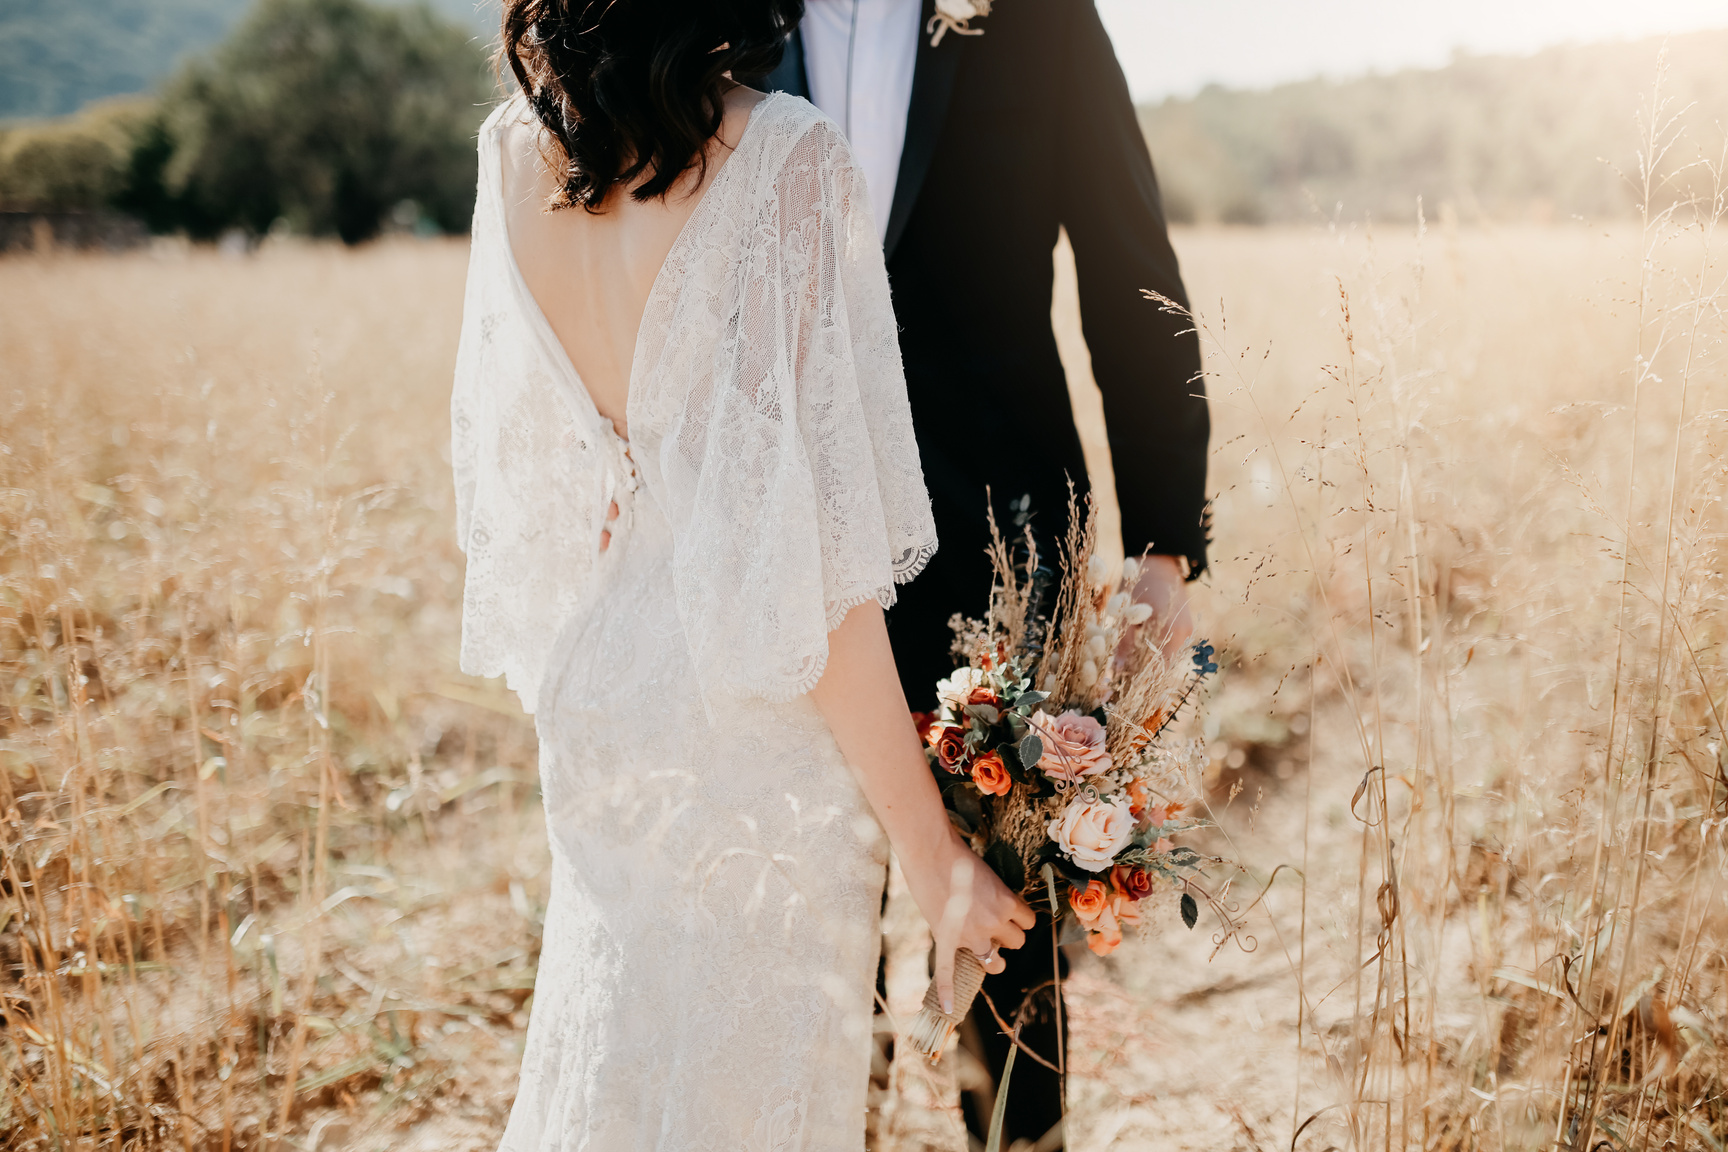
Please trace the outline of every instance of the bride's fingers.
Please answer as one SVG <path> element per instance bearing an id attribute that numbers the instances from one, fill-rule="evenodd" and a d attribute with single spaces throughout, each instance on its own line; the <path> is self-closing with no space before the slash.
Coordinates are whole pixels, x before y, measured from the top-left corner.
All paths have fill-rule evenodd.
<path id="1" fill-rule="evenodd" d="M 1008 918 L 1011 923 L 1022 929 L 1029 930 L 1037 924 L 1037 917 L 1035 911 L 1024 900 L 1016 898 L 1016 906 L 1014 911 Z"/>
<path id="2" fill-rule="evenodd" d="M 999 947 L 1005 949 L 1017 949 L 1023 946 L 1026 938 L 1025 932 L 1010 920 L 997 932 L 995 939 Z"/>
<path id="3" fill-rule="evenodd" d="M 934 977 L 939 999 L 945 1014 L 952 1015 L 953 1011 L 954 954 L 955 950 L 952 946 L 945 946 L 939 939 L 936 944 L 935 971 Z"/>

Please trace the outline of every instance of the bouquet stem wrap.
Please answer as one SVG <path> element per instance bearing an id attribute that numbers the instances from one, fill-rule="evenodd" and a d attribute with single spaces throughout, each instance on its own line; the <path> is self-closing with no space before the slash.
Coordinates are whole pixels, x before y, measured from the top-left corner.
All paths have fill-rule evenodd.
<path id="1" fill-rule="evenodd" d="M 916 1051 L 933 1061 L 940 1057 L 953 1031 L 970 1010 L 984 979 L 985 971 L 978 957 L 970 949 L 960 948 L 955 953 L 953 984 L 953 1014 L 943 1013 L 937 983 L 932 980 L 925 994 L 922 1007 L 909 1028 L 906 1038 Z"/>

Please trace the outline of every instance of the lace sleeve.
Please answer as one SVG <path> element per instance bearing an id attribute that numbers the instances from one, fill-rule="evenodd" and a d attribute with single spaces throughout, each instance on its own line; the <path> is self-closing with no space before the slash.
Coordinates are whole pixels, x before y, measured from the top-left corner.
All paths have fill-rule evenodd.
<path id="1" fill-rule="evenodd" d="M 734 276 L 738 306 L 722 312 L 727 328 L 711 374 L 692 388 L 676 428 L 669 429 L 660 463 L 668 482 L 674 537 L 674 592 L 704 693 L 788 700 L 812 689 L 826 667 L 828 633 L 857 605 L 869 599 L 891 606 L 896 584 L 912 580 L 936 549 L 936 537 L 913 432 L 884 264 L 862 178 L 839 131 L 826 120 L 807 116 L 796 122 L 786 146 L 771 151 L 754 197 L 755 221 Z"/>

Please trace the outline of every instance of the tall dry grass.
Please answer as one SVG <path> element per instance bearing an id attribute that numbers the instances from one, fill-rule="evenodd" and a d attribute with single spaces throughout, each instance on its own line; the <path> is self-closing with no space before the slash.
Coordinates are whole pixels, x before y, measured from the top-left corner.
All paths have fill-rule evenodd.
<path id="1" fill-rule="evenodd" d="M 1250 865 L 1235 889 L 1260 952 L 1221 958 L 1222 974 L 1187 973 L 1168 938 L 1117 966 L 1140 1006 L 1113 1008 L 1122 1042 L 1097 1055 L 1084 1146 L 1406 1149 L 1720 1149 L 1728 1139 L 1723 825 L 1727 809 L 1722 541 L 1727 386 L 1722 156 L 1679 138 L 1658 89 L 1648 102 L 1629 179 L 1645 204 L 1673 205 L 1655 172 L 1681 161 L 1708 196 L 1645 213 L 1641 228 L 1467 231 L 1422 220 L 1320 230 L 1300 241 L 1235 232 L 1184 244 L 1218 422 L 1219 545 L 1208 616 L 1232 662 L 1208 719 L 1221 824 Z M 1230 1044 L 1211 1042 L 1180 1017 L 1231 1005 Z"/>
<path id="2" fill-rule="evenodd" d="M 462 561 L 452 545 L 443 411 L 465 252 L 457 247 L 282 250 L 249 262 L 168 250 L 154 258 L 43 257 L 0 264 L 0 349 L 8 376 L 0 405 L 0 802 L 6 818 L 0 931 L 6 1084 L 0 1112 L 6 1147 L 261 1147 L 296 1129 L 305 1107 L 369 1093 L 393 1112 L 436 1096 L 458 1070 L 448 1042 L 430 1059 L 429 1038 L 462 1031 L 514 1036 L 532 967 L 532 932 L 470 923 L 442 897 L 479 868 L 532 916 L 538 862 L 503 843 L 476 843 L 450 811 L 511 816 L 533 790 L 531 733 L 504 694 L 457 681 L 452 651 Z"/>
<path id="3" fill-rule="evenodd" d="M 1200 613 L 1229 663 L 1200 720 L 1218 823 L 1245 867 L 1223 898 L 1244 932 L 1182 931 L 1173 913 L 1106 961 L 1078 952 L 1070 992 L 1073 1148 L 1722 1149 L 1728 986 L 1724 973 L 1723 577 L 1724 324 L 1718 200 L 1628 227 L 1467 230 L 1441 219 L 1280 231 L 1188 231 L 1177 236 L 1206 343 L 1215 417 L 1218 542 Z M 461 561 L 451 538 L 444 407 L 465 254 L 459 244 L 398 244 L 358 251 L 279 246 L 238 261 L 204 251 L 0 261 L 0 806 L 2 1144 L 18 1148 L 490 1148 L 507 1109 L 536 957 L 543 863 L 530 728 L 499 689 L 458 677 L 453 652 Z M 959 1147 L 953 1093 L 990 1088 L 957 1064 L 949 1080 L 898 1064 L 876 1097 L 881 1147 Z M 891 914 L 897 956 L 919 957 L 915 917 Z M 1084 358 L 1066 296 L 1057 310 L 1077 380 Z M 1097 446 L 1095 407 L 1082 383 L 1078 406 Z"/>

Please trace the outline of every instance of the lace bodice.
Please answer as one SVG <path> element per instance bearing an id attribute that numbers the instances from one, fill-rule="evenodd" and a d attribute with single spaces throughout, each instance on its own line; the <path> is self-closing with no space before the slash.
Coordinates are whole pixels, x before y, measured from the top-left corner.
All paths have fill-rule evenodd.
<path id="1" fill-rule="evenodd" d="M 597 410 L 522 280 L 510 251 L 501 195 L 500 126 L 522 108 L 515 100 L 495 112 L 481 131 L 479 185 L 452 410 L 459 539 L 469 559 L 463 616 L 462 667 L 475 675 L 503 675 L 533 711 L 555 639 L 592 609 L 604 509 L 639 481 L 672 525 L 673 597 L 700 689 L 709 701 L 728 696 L 787 701 L 813 688 L 826 663 L 828 633 L 852 606 L 871 598 L 891 605 L 896 584 L 914 577 L 935 550 L 936 539 L 913 436 L 886 277 L 861 175 L 836 127 L 804 100 L 777 93 L 762 101 L 676 241 L 650 292 L 636 344 L 627 409 L 632 441 L 627 447 Z"/>

